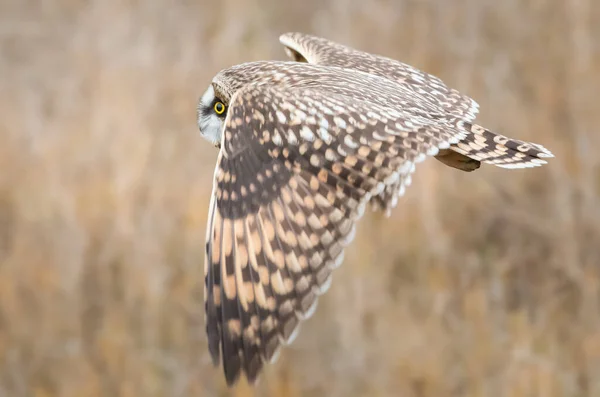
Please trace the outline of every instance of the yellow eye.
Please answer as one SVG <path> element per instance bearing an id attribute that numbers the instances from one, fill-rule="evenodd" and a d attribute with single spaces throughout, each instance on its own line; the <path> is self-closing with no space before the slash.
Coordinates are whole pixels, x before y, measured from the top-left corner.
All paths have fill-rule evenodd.
<path id="1" fill-rule="evenodd" d="M 219 115 L 223 114 L 225 110 L 225 105 L 221 102 L 216 102 L 214 106 L 214 108 L 215 112 Z"/>

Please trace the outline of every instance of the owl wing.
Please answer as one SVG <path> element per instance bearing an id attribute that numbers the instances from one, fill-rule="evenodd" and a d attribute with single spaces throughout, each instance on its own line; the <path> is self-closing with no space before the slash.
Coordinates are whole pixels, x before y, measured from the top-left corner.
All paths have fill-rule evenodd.
<path id="1" fill-rule="evenodd" d="M 466 133 L 464 140 L 439 153 L 436 158 L 445 164 L 458 169 L 469 171 L 479 168 L 479 163 L 483 162 L 504 168 L 524 168 L 540 166 L 547 163 L 544 158 L 555 157 L 548 149 L 539 144 L 527 142 L 507 137 L 491 131 L 473 122 L 479 111 L 479 106 L 473 99 L 446 85 L 440 78 L 422 71 L 412 66 L 384 56 L 367 53 L 323 38 L 290 31 L 280 36 L 280 41 L 285 47 L 287 53 L 292 59 L 318 65 L 339 67 L 363 72 L 388 79 L 430 103 L 435 103 L 450 115 L 464 121 L 462 127 Z"/>
<path id="2" fill-rule="evenodd" d="M 291 31 L 280 36 L 280 41 L 284 46 L 289 56 L 293 59 L 319 65 L 334 66 L 360 71 L 388 79 L 425 97 L 432 102 L 438 103 L 447 112 L 466 121 L 474 120 L 479 108 L 478 104 L 471 98 L 448 86 L 439 78 L 412 66 L 390 58 L 365 52 L 319 37 Z"/>
<path id="3" fill-rule="evenodd" d="M 206 328 L 210 353 L 216 366 L 222 358 L 226 382 L 232 386 L 243 372 L 251 383 L 256 380 L 264 364 L 275 359 L 281 346 L 292 341 L 302 321 L 313 313 L 319 296 L 325 292 L 330 284 L 333 269 L 341 264 L 346 246 L 352 241 L 356 222 L 361 216 L 368 199 L 389 187 L 401 191 L 409 182 L 415 164 L 461 138 L 462 133 L 455 129 L 409 122 L 406 115 L 373 103 L 314 88 L 273 87 L 251 84 L 235 93 L 230 102 L 216 168 L 206 236 L 205 287 Z"/>

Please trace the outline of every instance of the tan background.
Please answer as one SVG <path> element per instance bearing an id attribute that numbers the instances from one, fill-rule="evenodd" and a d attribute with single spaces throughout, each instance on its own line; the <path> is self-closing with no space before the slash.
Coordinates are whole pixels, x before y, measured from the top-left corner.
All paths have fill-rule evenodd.
<path id="1" fill-rule="evenodd" d="M 600 387 L 600 2 L 593 0 L 549 0 L 309 1 L 286 4 L 275 1 L 59 1 L 1 0 L 0 9 L 0 397 L 99 396 L 254 396 L 244 381 L 234 391 L 226 392 L 222 373 L 210 364 L 204 333 L 202 264 L 207 203 L 216 151 L 199 137 L 195 121 L 195 103 L 217 70 L 243 61 L 286 57 L 277 40 L 280 33 L 295 30 L 318 34 L 366 50 L 391 56 L 435 74 L 474 97 L 481 105 L 480 121 L 488 127 L 517 138 L 542 143 L 557 155 L 548 167 L 513 172 L 486 166 L 474 173 L 461 173 L 431 159 L 418 167 L 412 185 L 389 220 L 370 213 L 361 221 L 358 235 L 314 317 L 304 325 L 298 338 L 263 375 L 256 396 L 599 396 Z"/>

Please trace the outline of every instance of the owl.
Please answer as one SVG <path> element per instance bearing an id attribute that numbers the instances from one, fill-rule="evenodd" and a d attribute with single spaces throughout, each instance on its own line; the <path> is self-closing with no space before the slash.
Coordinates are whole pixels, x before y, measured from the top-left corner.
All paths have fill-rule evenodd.
<path id="1" fill-rule="evenodd" d="M 218 149 L 207 223 L 204 272 L 205 282 L 205 318 L 209 352 L 216 367 L 221 361 L 227 385 L 233 386 L 243 373 L 250 384 L 255 384 L 266 363 L 274 362 L 283 346 L 293 341 L 302 322 L 314 313 L 319 298 L 331 285 L 333 271 L 344 261 L 344 249 L 352 242 L 357 222 L 368 206 L 388 216 L 409 185 L 417 164 L 431 157 L 453 168 L 468 172 L 478 169 L 482 163 L 510 169 L 542 166 L 553 154 L 541 145 L 517 140 L 493 132 L 477 124 L 478 104 L 468 96 L 448 86 L 437 77 L 385 56 L 370 54 L 327 39 L 300 33 L 285 33 L 278 38 L 290 59 L 248 62 L 227 68 L 217 73 L 200 99 L 197 110 L 197 121 L 201 135 Z"/>

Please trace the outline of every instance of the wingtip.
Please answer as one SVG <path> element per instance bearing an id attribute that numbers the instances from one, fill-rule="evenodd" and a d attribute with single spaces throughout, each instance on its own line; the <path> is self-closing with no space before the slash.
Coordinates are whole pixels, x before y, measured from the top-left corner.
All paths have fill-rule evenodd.
<path id="1" fill-rule="evenodd" d="M 298 62 L 308 62 L 305 52 L 302 48 L 300 43 L 302 38 L 304 38 L 308 35 L 298 32 L 288 32 L 280 35 L 279 40 L 283 46 L 286 54 L 291 60 Z"/>
<path id="2" fill-rule="evenodd" d="M 312 40 L 319 39 L 324 40 L 320 36 L 312 34 L 299 31 L 289 31 L 282 33 L 279 37 L 280 44 L 294 46 L 298 41 L 310 39 Z"/>
<path id="3" fill-rule="evenodd" d="M 538 155 L 539 158 L 555 158 L 555 155 L 546 148 L 542 147 L 543 150 L 544 151 L 539 154 Z"/>
<path id="4" fill-rule="evenodd" d="M 280 43 L 284 45 L 288 45 L 291 41 L 294 36 L 296 35 L 300 35 L 301 33 L 293 31 L 290 31 L 280 34 L 279 39 Z"/>
<path id="5" fill-rule="evenodd" d="M 278 39 L 281 44 L 285 44 L 284 41 L 288 38 L 291 33 L 292 32 L 286 32 L 279 35 Z"/>
<path id="6" fill-rule="evenodd" d="M 237 362 L 240 360 L 236 360 L 235 365 L 224 365 L 224 373 L 226 384 L 230 388 L 236 385 L 240 379 L 242 371 L 241 366 L 241 362 Z"/>
<path id="7" fill-rule="evenodd" d="M 211 359 L 212 363 L 214 367 L 219 367 L 220 363 L 220 356 L 218 352 L 216 353 L 215 353 L 212 351 L 210 351 Z"/>
<path id="8" fill-rule="evenodd" d="M 543 160 L 538 159 L 534 159 L 535 161 L 532 160 L 527 162 L 521 163 L 502 163 L 492 164 L 494 165 L 501 168 L 510 169 L 518 169 L 535 168 L 540 167 L 546 164 L 547 164 L 547 162 Z"/>

